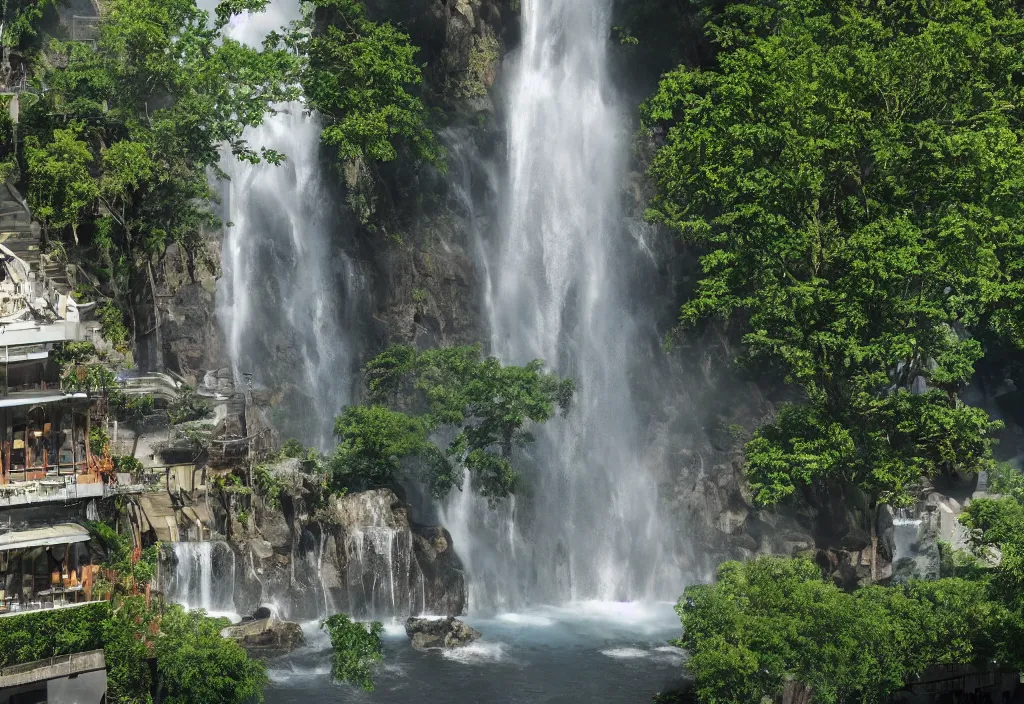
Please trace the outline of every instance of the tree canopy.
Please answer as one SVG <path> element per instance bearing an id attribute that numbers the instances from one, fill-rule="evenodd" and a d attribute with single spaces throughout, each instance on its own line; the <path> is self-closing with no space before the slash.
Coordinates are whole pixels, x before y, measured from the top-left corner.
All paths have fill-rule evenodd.
<path id="1" fill-rule="evenodd" d="M 127 293 L 136 277 L 145 277 L 152 257 L 162 255 L 169 244 L 178 243 L 191 266 L 216 266 L 207 256 L 200 230 L 217 222 L 210 205 L 217 200 L 206 172 L 215 171 L 224 150 L 242 160 L 279 162 L 283 155 L 250 147 L 242 136 L 245 128 L 260 124 L 275 104 L 299 94 L 294 78 L 298 63 L 294 55 L 282 47 L 249 48 L 225 35 L 222 28 L 233 13 L 262 7 L 266 2 L 226 2 L 218 6 L 214 21 L 191 0 L 111 0 L 106 3 L 96 44 L 50 40 L 47 52 L 34 62 L 34 81 L 42 98 L 22 110 L 20 130 L 24 137 L 22 178 L 30 207 L 43 226 L 50 249 L 75 246 L 74 259 L 98 281 L 99 293 L 115 300 L 122 311 L 132 311 Z"/>
<path id="2" fill-rule="evenodd" d="M 1024 345 L 1024 241 L 1020 187 L 1024 180 L 1024 111 L 1018 86 L 1024 60 L 1024 23 L 1015 5 L 1001 0 L 943 0 L 890 4 L 856 0 L 727 3 L 712 14 L 706 29 L 718 48 L 716 65 L 705 70 L 682 66 L 664 75 L 658 90 L 642 107 L 646 126 L 666 130 L 649 171 L 658 189 L 647 214 L 702 249 L 702 279 L 681 310 L 681 324 L 688 327 L 715 316 L 734 322 L 743 332 L 745 362 L 778 371 L 804 392 L 804 400 L 786 407 L 747 444 L 747 466 L 757 499 L 772 503 L 818 477 L 854 480 L 880 501 L 900 502 L 917 476 L 944 471 L 972 472 L 989 467 L 994 424 L 983 410 L 966 406 L 958 396 L 984 351 L 978 337 L 990 335 L 1018 348 Z"/>
<path id="3" fill-rule="evenodd" d="M 324 122 L 321 133 L 324 143 L 334 148 L 340 160 L 359 159 L 369 162 L 388 162 L 397 158 L 399 148 L 407 148 L 414 158 L 439 163 L 441 151 L 426 123 L 427 110 L 415 91 L 422 81 L 422 72 L 415 60 L 417 49 L 405 34 L 389 22 L 379 23 L 370 21 L 360 0 L 316 0 L 305 7 L 303 20 L 292 31 L 291 42 L 302 58 L 300 78 L 307 105 L 318 112 Z"/>
<path id="4" fill-rule="evenodd" d="M 820 568 L 808 560 L 762 557 L 746 563 L 728 562 L 719 567 L 717 584 L 688 587 L 677 608 L 685 631 L 677 644 L 693 653 L 687 667 L 696 679 L 698 698 L 705 704 L 746 703 L 781 694 L 784 686 L 810 691 L 816 703 L 884 702 L 914 675 L 935 664 L 973 663 L 991 655 L 991 643 L 985 632 L 993 625 L 993 607 L 986 598 L 986 582 L 952 578 L 897 587 L 864 587 L 851 594 L 822 579 Z"/>
<path id="5" fill-rule="evenodd" d="M 523 366 L 504 365 L 494 357 L 483 357 L 480 346 L 448 347 L 419 352 L 407 346 L 393 346 L 365 365 L 370 405 L 346 408 L 336 420 L 335 431 L 340 443 L 330 463 L 334 482 L 338 487 L 360 482 L 379 485 L 389 482 L 413 459 L 426 471 L 422 475 L 435 496 L 442 497 L 455 487 L 461 486 L 464 467 L 472 473 L 479 493 L 494 500 L 515 492 L 523 480 L 513 465 L 513 449 L 533 441 L 528 425 L 549 420 L 557 410 L 568 410 L 575 388 L 572 381 L 544 371 L 540 359 Z"/>

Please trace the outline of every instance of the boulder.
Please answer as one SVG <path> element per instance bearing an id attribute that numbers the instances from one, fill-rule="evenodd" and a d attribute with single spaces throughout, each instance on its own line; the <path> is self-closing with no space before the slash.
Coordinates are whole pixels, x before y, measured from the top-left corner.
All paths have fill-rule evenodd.
<path id="1" fill-rule="evenodd" d="M 412 640 L 413 647 L 419 649 L 444 648 L 454 648 L 466 645 L 480 638 L 482 634 L 458 619 L 451 617 L 440 619 L 431 619 L 410 617 L 405 624 L 405 629 L 407 634 Z"/>
<path id="2" fill-rule="evenodd" d="M 298 623 L 282 621 L 269 617 L 244 622 L 224 629 L 221 635 L 237 642 L 252 658 L 270 658 L 291 652 L 305 643 L 304 635 Z"/>

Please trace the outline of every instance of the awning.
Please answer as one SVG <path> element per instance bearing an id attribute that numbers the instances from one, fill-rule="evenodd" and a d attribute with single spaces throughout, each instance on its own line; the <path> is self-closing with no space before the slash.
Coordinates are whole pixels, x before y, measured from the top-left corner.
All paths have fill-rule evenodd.
<path id="1" fill-rule="evenodd" d="M 88 529 L 80 525 L 71 523 L 65 523 L 36 529 L 12 532 L 0 535 L 0 551 L 18 550 L 35 547 L 44 546 L 61 545 L 88 541 L 90 537 Z"/>
<path id="2" fill-rule="evenodd" d="M 42 393 L 23 396 L 11 396 L 0 399 L 0 408 L 28 406 L 71 400 L 84 400 L 88 399 L 88 394 L 81 392 L 77 392 L 68 394 L 61 392 Z"/>

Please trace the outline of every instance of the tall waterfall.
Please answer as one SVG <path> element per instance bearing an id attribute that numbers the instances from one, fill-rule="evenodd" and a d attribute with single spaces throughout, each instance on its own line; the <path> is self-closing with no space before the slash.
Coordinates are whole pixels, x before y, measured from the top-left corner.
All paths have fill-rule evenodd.
<path id="1" fill-rule="evenodd" d="M 617 102 L 606 70 L 611 0 L 523 0 L 523 46 L 515 59 L 507 97 L 508 173 L 501 201 L 501 225 L 486 242 L 490 288 L 488 295 L 493 351 L 506 362 L 521 364 L 538 357 L 578 383 L 576 405 L 567 417 L 548 422 L 523 460 L 531 465 L 529 494 L 494 512 L 466 488 L 445 506 L 445 519 L 470 573 L 472 608 L 503 609 L 526 603 L 590 599 L 623 600 L 676 597 L 682 585 L 670 524 L 660 517 L 657 484 L 658 458 L 637 410 L 638 390 L 653 373 L 643 356 L 657 341 L 638 293 L 626 279 L 646 255 L 630 235 L 619 205 L 629 131 L 626 113 Z"/>
<path id="2" fill-rule="evenodd" d="M 266 147 L 287 155 L 284 165 L 242 163 L 227 154 L 221 166 L 229 176 L 224 206 L 223 274 L 217 293 L 218 318 L 227 342 L 227 349 L 238 383 L 242 374 L 251 373 L 255 382 L 280 390 L 287 389 L 274 423 L 285 437 L 292 436 L 324 450 L 330 446 L 333 418 L 351 395 L 355 357 L 344 321 L 351 319 L 358 277 L 352 263 L 332 241 L 332 224 L 339 221 L 333 202 L 328 198 L 323 185 L 323 168 L 319 159 L 319 126 L 315 118 L 305 114 L 303 104 L 296 102 L 282 106 L 260 126 L 244 135 L 252 148 Z M 298 17 L 298 3 L 281 0 L 270 4 L 264 13 L 236 18 L 229 31 L 235 39 L 254 46 L 269 32 Z"/>

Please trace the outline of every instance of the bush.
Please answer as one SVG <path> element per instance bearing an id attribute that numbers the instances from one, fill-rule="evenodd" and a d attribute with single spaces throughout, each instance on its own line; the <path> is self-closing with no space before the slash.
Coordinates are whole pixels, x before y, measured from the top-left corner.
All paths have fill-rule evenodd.
<path id="1" fill-rule="evenodd" d="M 198 395 L 193 387 L 185 386 L 168 406 L 167 410 L 170 421 L 174 425 L 207 418 L 213 413 L 212 406 L 204 399 Z"/>
<path id="2" fill-rule="evenodd" d="M 123 455 L 113 457 L 114 468 L 119 472 L 137 475 L 142 472 L 144 468 L 142 462 L 133 456 Z"/>
<path id="3" fill-rule="evenodd" d="M 104 339 L 112 345 L 119 351 L 126 351 L 130 333 L 124 323 L 124 316 L 121 310 L 112 303 L 108 303 L 98 309 L 98 313 L 101 326 L 101 333 Z"/>
<path id="4" fill-rule="evenodd" d="M 187 611 L 179 605 L 172 605 L 163 615 L 160 625 L 160 635 L 156 640 L 156 651 L 162 701 L 168 704 L 190 704 L 197 701 L 206 704 L 240 704 L 263 701 L 262 691 L 268 680 L 265 668 L 260 662 L 250 659 L 242 647 L 233 641 L 221 637 L 220 631 L 230 623 L 225 619 L 210 618 L 202 611 Z"/>
<path id="5" fill-rule="evenodd" d="M 90 446 L 90 451 L 95 455 L 102 455 L 109 445 L 110 440 L 109 435 L 103 426 L 99 425 L 94 425 L 90 430 L 89 438 Z"/>
<path id="6" fill-rule="evenodd" d="M 109 604 L 105 602 L 95 602 L 80 607 L 65 609 L 37 611 L 5 617 L 0 628 L 0 668 L 61 655 L 103 648 L 102 624 L 109 614 Z"/>
<path id="7" fill-rule="evenodd" d="M 380 635 L 383 627 L 379 621 L 367 624 L 353 622 L 345 614 L 336 614 L 322 622 L 321 628 L 329 634 L 333 650 L 332 679 L 349 682 L 371 692 L 374 688 L 371 669 L 372 664 L 383 659 L 383 653 Z"/>

